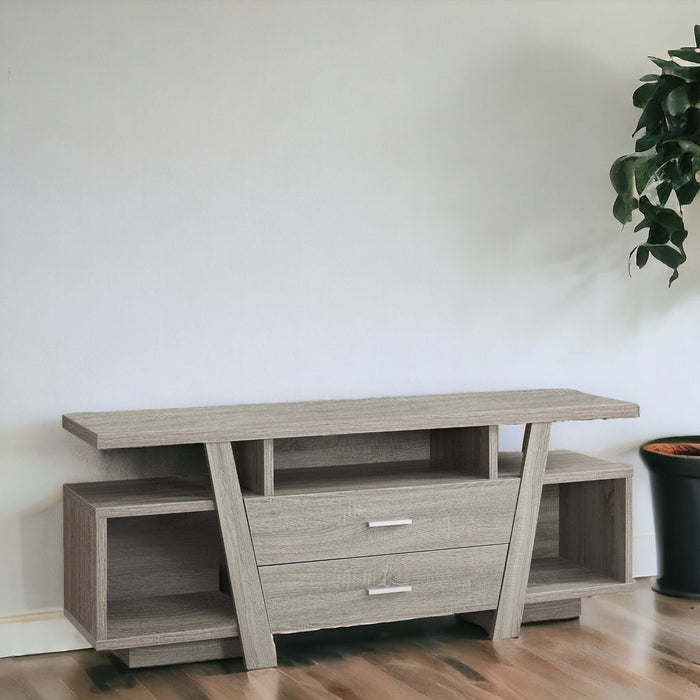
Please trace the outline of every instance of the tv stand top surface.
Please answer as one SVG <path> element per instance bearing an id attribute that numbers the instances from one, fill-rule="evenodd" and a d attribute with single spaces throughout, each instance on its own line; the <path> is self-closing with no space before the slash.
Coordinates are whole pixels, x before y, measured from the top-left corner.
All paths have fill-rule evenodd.
<path id="1" fill-rule="evenodd" d="M 639 407 L 633 403 L 597 396 L 570 389 L 544 389 L 400 397 L 395 397 L 171 409 L 65 414 L 62 419 L 64 428 L 99 449 L 124 448 L 357 433 L 582 420 L 635 417 L 639 416 Z"/>

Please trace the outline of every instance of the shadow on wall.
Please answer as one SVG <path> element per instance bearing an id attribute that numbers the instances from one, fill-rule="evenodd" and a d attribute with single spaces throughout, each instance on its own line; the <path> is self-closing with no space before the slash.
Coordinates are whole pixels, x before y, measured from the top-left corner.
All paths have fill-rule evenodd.
<path id="1" fill-rule="evenodd" d="M 68 481 L 101 481 L 133 478 L 206 473 L 207 469 L 204 452 L 201 445 L 99 451 L 57 427 L 54 421 L 47 421 L 13 432 L 13 439 L 22 441 L 31 446 L 35 463 L 45 465 L 61 463 L 61 468 L 56 470 Z M 34 609 L 63 606 L 59 582 L 63 580 L 62 529 L 62 487 L 47 477 L 45 489 L 35 486 L 38 492 L 35 504 L 20 514 L 19 522 L 22 558 L 23 589 L 27 608 Z M 75 462 L 75 470 L 65 465 Z"/>
<path id="2" fill-rule="evenodd" d="M 514 284 L 547 287 L 546 301 L 552 312 L 576 313 L 582 302 L 597 294 L 599 305 L 606 309 L 610 298 L 616 298 L 621 333 L 627 333 L 668 313 L 669 303 L 682 304 L 700 294 L 700 244 L 694 245 L 694 238 L 700 237 L 700 200 L 686 209 L 686 223 L 689 230 L 689 259 L 669 294 L 665 284 L 671 272 L 653 259 L 643 271 L 633 269 L 632 274 L 648 278 L 643 285 L 626 277 L 627 256 L 641 236 L 632 232 L 636 221 L 621 231 L 611 212 L 615 195 L 607 174 L 615 157 L 635 149 L 631 133 L 641 112 L 631 104 L 631 94 L 638 85 L 638 76 L 616 70 L 574 44 L 538 44 L 534 41 L 500 48 L 499 53 L 479 67 L 482 89 L 475 94 L 471 83 L 456 100 L 430 116 L 438 122 L 460 118 L 463 124 L 434 132 L 443 135 L 463 134 L 462 142 L 446 141 L 437 146 L 443 152 L 444 167 L 470 174 L 460 181 L 463 197 L 449 202 L 465 230 L 460 250 L 447 265 L 462 264 L 475 255 L 483 256 L 482 275 L 491 277 L 514 276 Z M 475 231 L 471 226 L 475 210 L 486 212 L 487 229 Z"/>

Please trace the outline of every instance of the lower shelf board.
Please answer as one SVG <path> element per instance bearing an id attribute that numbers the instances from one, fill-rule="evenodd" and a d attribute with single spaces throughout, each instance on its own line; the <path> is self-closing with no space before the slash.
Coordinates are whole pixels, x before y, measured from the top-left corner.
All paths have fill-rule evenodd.
<path id="1" fill-rule="evenodd" d="M 113 601 L 108 601 L 107 639 L 96 640 L 96 650 L 114 650 L 239 636 L 232 598 L 219 591 L 202 592 Z"/>
<path id="2" fill-rule="evenodd" d="M 531 565 L 527 591 L 525 599 L 526 603 L 544 602 L 591 596 L 596 594 L 618 592 L 628 590 L 634 585 L 631 581 L 629 584 L 561 557 L 551 558 L 534 559 Z"/>

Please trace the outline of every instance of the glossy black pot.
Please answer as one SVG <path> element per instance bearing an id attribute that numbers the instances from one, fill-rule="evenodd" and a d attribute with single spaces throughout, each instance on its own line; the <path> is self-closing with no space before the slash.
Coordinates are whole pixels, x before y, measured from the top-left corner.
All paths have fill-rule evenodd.
<path id="1" fill-rule="evenodd" d="M 700 443 L 700 435 L 662 438 L 645 443 L 640 449 L 641 458 L 649 470 L 650 476 L 656 534 L 658 569 L 658 577 L 652 589 L 666 595 L 700 599 L 700 456 L 664 454 L 644 448 L 655 443 Z"/>

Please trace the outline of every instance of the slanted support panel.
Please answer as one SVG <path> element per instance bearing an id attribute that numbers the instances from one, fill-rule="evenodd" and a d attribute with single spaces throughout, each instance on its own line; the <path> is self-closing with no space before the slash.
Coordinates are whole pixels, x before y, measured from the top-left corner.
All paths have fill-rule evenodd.
<path id="1" fill-rule="evenodd" d="M 522 619 L 529 572 L 533 549 L 551 428 L 551 423 L 534 423 L 526 427 L 522 470 L 520 487 L 498 606 L 495 612 L 491 634 L 493 639 L 509 638 L 518 636 Z"/>
<path id="2" fill-rule="evenodd" d="M 232 448 L 229 442 L 205 444 L 212 481 L 212 485 L 220 524 L 232 594 L 235 606 L 245 665 L 248 670 L 277 666 L 275 648 L 269 624 L 239 482 Z"/>

